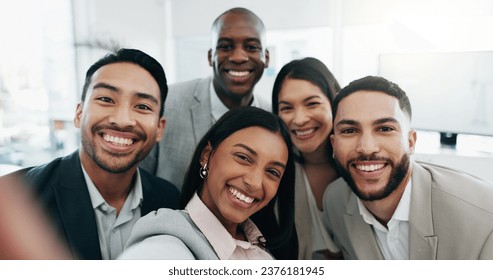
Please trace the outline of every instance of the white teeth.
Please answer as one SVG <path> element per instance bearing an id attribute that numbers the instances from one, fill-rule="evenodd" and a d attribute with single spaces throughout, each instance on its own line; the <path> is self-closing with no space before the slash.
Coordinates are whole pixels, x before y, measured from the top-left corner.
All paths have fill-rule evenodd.
<path id="1" fill-rule="evenodd" d="M 253 202 L 254 200 L 255 199 L 247 196 L 246 196 L 235 189 L 230 187 L 229 189 L 230 193 L 232 193 L 236 198 L 249 204 Z"/>
<path id="2" fill-rule="evenodd" d="M 373 164 L 371 165 L 357 165 L 356 168 L 363 171 L 369 172 L 378 170 L 383 168 L 384 166 L 384 164 Z"/>
<path id="3" fill-rule="evenodd" d="M 305 130 L 296 130 L 294 131 L 297 136 L 305 136 L 310 134 L 314 132 L 316 130 L 313 128 Z"/>
<path id="4" fill-rule="evenodd" d="M 118 146 L 128 146 L 132 144 L 133 144 L 133 139 L 122 138 L 113 136 L 106 134 L 104 134 L 103 137 L 104 140 Z"/>
<path id="5" fill-rule="evenodd" d="M 237 71 L 229 70 L 229 74 L 236 77 L 243 77 L 248 75 L 249 73 L 249 71 Z"/>

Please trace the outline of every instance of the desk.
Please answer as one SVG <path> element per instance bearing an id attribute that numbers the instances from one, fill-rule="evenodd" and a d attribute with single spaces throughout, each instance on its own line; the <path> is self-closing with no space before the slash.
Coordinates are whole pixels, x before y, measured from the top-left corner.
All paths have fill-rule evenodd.
<path id="1" fill-rule="evenodd" d="M 440 138 L 439 133 L 433 132 L 417 131 L 417 140 L 415 154 L 413 158 L 418 161 L 423 161 L 462 170 L 492 183 L 493 183 L 493 137 L 488 137 L 472 135 L 458 135 L 457 147 L 449 147 L 440 145 Z"/>

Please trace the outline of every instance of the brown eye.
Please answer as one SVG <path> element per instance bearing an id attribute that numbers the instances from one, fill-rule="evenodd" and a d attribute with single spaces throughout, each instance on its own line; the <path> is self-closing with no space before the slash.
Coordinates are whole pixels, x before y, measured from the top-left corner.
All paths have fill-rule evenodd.
<path id="1" fill-rule="evenodd" d="M 378 130 L 378 131 L 383 132 L 390 132 L 394 130 L 393 128 L 389 127 L 380 127 Z"/>
<path id="2" fill-rule="evenodd" d="M 140 104 L 136 106 L 138 109 L 143 110 L 152 110 L 150 107 L 144 104 Z"/>
<path id="3" fill-rule="evenodd" d="M 267 171 L 267 172 L 273 175 L 278 178 L 281 178 L 281 173 L 278 171 L 274 169 L 270 169 L 268 170 Z"/>
<path id="4" fill-rule="evenodd" d="M 114 101 L 110 98 L 106 97 L 100 97 L 96 99 L 106 103 L 111 103 Z"/>
<path id="5" fill-rule="evenodd" d="M 251 162 L 250 158 L 243 154 L 237 153 L 239 154 L 236 154 L 234 155 L 242 161 L 244 161 L 249 163 Z"/>
<path id="6" fill-rule="evenodd" d="M 281 112 L 286 112 L 292 109 L 291 107 L 285 106 L 284 107 L 280 107 L 279 110 Z"/>

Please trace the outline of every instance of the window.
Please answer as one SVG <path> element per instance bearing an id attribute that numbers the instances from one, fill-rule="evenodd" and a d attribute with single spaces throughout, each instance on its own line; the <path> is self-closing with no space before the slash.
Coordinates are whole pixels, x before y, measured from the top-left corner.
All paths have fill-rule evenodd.
<path id="1" fill-rule="evenodd" d="M 75 74 L 71 1 L 67 0 L 48 0 L 44 1 L 28 0 L 0 1 L 0 35 L 2 39 L 0 46 L 0 163 L 28 166 L 44 163 L 55 157 L 74 150 L 76 133 L 70 132 L 77 96 Z"/>

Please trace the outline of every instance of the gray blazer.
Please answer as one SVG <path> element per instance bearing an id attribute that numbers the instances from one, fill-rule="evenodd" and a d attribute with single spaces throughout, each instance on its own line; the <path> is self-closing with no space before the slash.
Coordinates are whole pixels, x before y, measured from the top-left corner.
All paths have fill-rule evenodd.
<path id="1" fill-rule="evenodd" d="M 457 170 L 431 164 L 413 162 L 411 201 L 409 223 L 409 259 L 493 259 L 493 185 L 478 178 Z M 345 259 L 384 259 L 371 226 L 365 223 L 359 212 L 356 195 L 347 186 L 341 185 L 327 190 L 324 196 L 324 204 L 329 225 L 328 229 L 334 236 L 335 243 L 341 248 Z"/>
<path id="2" fill-rule="evenodd" d="M 119 257 L 119 259 L 160 259 L 191 260 L 195 259 L 202 260 L 211 260 L 218 259 L 217 255 L 207 239 L 193 222 L 186 211 L 180 210 L 162 209 L 152 212 L 138 220 L 133 229 L 124 251 Z"/>
<path id="3" fill-rule="evenodd" d="M 196 146 L 200 140 L 212 125 L 210 93 L 211 77 L 174 84 L 170 86 L 167 99 L 166 98 L 164 115 L 166 118 L 166 125 L 162 139 L 154 148 L 140 166 L 156 176 L 163 178 L 171 182 L 181 191 L 184 177 Z M 270 104 L 257 96 L 254 96 L 259 102 L 261 108 L 266 110 L 271 111 Z"/>

